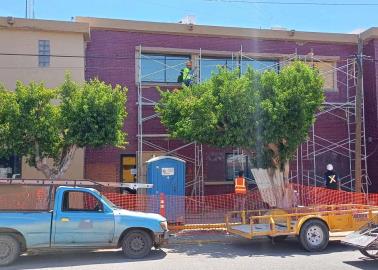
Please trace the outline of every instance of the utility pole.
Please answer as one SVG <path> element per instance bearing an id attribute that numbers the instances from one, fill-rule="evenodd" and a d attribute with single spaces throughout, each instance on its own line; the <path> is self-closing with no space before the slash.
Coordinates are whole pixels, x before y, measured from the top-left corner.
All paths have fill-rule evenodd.
<path id="1" fill-rule="evenodd" d="M 30 19 L 30 18 L 34 19 L 35 17 L 35 7 L 34 9 L 35 4 L 34 0 L 25 0 L 25 18 Z"/>
<path id="2" fill-rule="evenodd" d="M 362 103 L 363 81 L 363 42 L 360 36 L 358 42 L 358 50 L 356 62 L 357 70 L 357 84 L 356 91 L 355 114 L 355 123 L 356 121 L 355 128 L 355 192 L 362 192 L 362 187 L 361 158 L 361 140 L 362 136 L 361 132 L 362 126 L 362 111 L 361 113 L 362 107 Z"/>

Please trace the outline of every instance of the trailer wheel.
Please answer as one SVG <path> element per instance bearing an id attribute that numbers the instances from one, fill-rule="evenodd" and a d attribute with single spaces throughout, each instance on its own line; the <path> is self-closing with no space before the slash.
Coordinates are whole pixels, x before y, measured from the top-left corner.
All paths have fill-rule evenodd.
<path id="1" fill-rule="evenodd" d="M 299 238 L 300 242 L 304 249 L 311 252 L 316 251 L 320 251 L 324 250 L 327 246 L 329 241 L 329 232 L 328 228 L 324 222 L 318 219 L 310 219 L 303 224 L 300 230 Z"/>
<path id="2" fill-rule="evenodd" d="M 146 256 L 150 253 L 152 246 L 152 241 L 153 243 L 151 236 L 145 231 L 139 229 L 135 229 L 128 232 L 125 236 L 122 241 L 122 249 L 125 256 L 132 259 L 138 259 L 142 258 Z"/>
<path id="3" fill-rule="evenodd" d="M 378 247 L 366 247 L 368 248 L 360 249 L 360 252 L 365 256 L 373 259 L 378 260 Z"/>
<path id="4" fill-rule="evenodd" d="M 8 265 L 12 263 L 17 259 L 20 254 L 20 244 L 15 238 L 10 235 L 4 234 L 0 234 L 0 266 L 3 266 Z"/>

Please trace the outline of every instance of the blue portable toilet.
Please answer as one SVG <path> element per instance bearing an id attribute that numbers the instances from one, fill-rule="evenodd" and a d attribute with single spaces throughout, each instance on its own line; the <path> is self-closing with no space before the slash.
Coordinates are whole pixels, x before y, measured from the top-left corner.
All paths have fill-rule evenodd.
<path id="1" fill-rule="evenodd" d="M 175 157 L 169 156 L 158 156 L 160 157 L 155 157 L 147 161 L 147 183 L 153 184 L 153 188 L 147 190 L 147 195 L 157 195 L 164 193 L 166 197 L 165 209 L 166 211 L 166 217 L 170 223 L 183 223 L 185 216 L 185 198 L 184 200 L 185 192 L 185 161 Z M 156 209 L 150 209 L 157 213 Z M 154 204 L 154 208 L 156 208 L 156 204 Z"/>

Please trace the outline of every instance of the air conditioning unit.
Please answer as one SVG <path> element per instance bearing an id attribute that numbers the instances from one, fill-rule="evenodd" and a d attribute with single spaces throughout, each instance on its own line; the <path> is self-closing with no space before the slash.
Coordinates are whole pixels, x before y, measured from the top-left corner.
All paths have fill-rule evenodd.
<path id="1" fill-rule="evenodd" d="M 184 17 L 178 22 L 182 24 L 193 25 L 195 24 L 196 18 L 194 15 L 189 15 Z"/>

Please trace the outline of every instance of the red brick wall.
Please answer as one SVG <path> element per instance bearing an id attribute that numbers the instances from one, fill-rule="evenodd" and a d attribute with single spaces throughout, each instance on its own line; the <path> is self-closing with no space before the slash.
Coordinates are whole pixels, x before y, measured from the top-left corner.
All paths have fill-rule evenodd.
<path id="1" fill-rule="evenodd" d="M 377 93 L 378 67 L 377 57 L 378 55 L 378 40 L 371 40 L 364 48 L 364 54 L 370 57 L 370 60 L 364 60 L 364 78 L 365 114 L 366 136 L 368 139 L 366 143 L 368 159 L 368 173 L 372 183 L 370 190 L 373 192 L 378 192 L 378 119 L 377 101 L 378 97 Z"/>
<path id="2" fill-rule="evenodd" d="M 288 41 L 281 41 L 214 37 L 173 35 L 169 34 L 155 34 L 105 30 L 91 30 L 91 40 L 87 47 L 86 76 L 87 80 L 96 76 L 105 81 L 112 84 L 120 84 L 129 88 L 127 107 L 128 111 L 128 116 L 125 122 L 125 129 L 128 133 L 129 145 L 124 149 L 108 148 L 93 150 L 95 149 L 86 149 L 85 177 L 105 181 L 119 181 L 120 154 L 135 153 L 137 149 L 137 89 L 135 79 L 135 64 L 136 46 L 161 47 L 172 48 L 214 50 L 225 51 L 239 51 L 242 45 L 244 52 L 276 53 L 289 54 L 297 53 L 303 55 L 313 51 L 315 55 L 332 56 L 339 56 L 341 60 L 340 66 L 345 59 L 356 53 L 356 46 L 345 44 L 325 44 L 313 42 L 299 43 Z M 205 179 L 212 180 L 225 181 L 225 153 L 230 151 L 205 147 L 204 152 L 204 161 Z M 346 128 L 343 123 L 333 119 L 324 117 L 316 123 L 320 133 L 331 139 L 337 140 L 346 136 Z M 327 101 L 338 102 L 346 101 L 346 91 L 343 83 L 338 83 L 339 91 L 334 93 L 326 93 Z M 145 131 L 149 132 L 164 133 L 165 129 L 160 125 L 157 119 L 145 123 Z M 376 80 L 376 67 L 370 65 L 368 69 L 372 76 L 371 80 Z M 376 109 L 376 100 L 367 103 L 369 112 Z M 339 72 L 337 78 L 345 83 L 346 79 L 345 73 Z M 150 89 L 147 95 L 157 98 L 158 94 L 156 90 Z M 189 148 L 181 151 L 182 154 L 193 155 L 193 150 Z M 366 48 L 375 53 L 375 46 L 370 44 Z M 369 119 L 368 128 L 374 127 L 374 120 Z M 171 149 L 179 143 L 170 142 Z M 167 145 L 168 141 L 161 141 L 161 145 Z M 370 87 L 368 92 L 376 91 Z M 148 114 L 153 114 L 152 108 Z M 377 170 L 371 167 L 377 175 Z M 378 158 L 378 154 L 374 157 Z"/>

